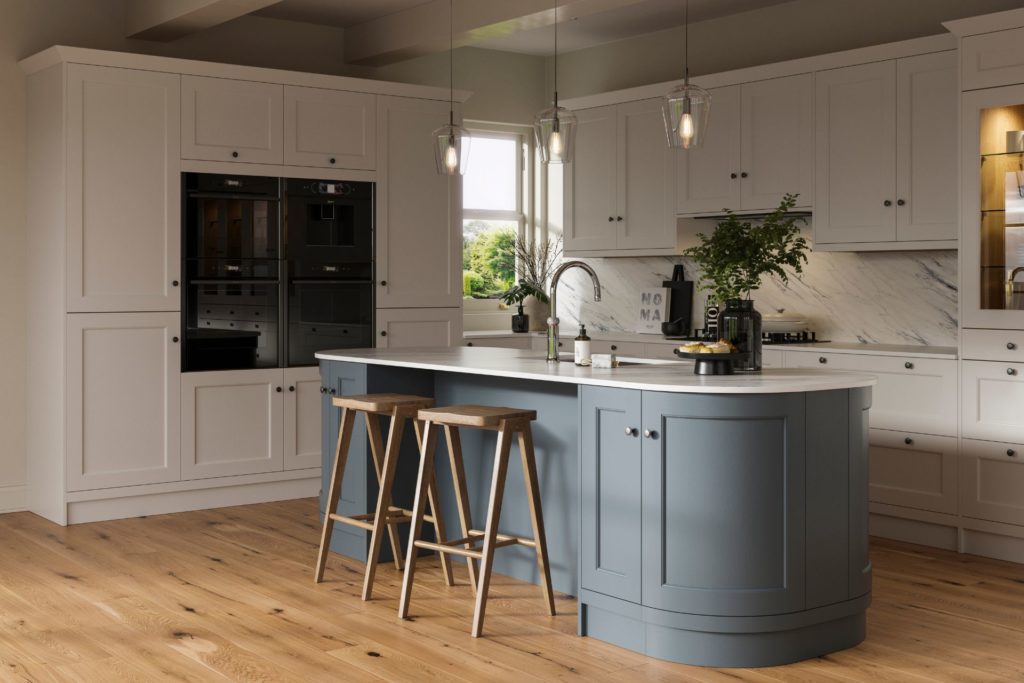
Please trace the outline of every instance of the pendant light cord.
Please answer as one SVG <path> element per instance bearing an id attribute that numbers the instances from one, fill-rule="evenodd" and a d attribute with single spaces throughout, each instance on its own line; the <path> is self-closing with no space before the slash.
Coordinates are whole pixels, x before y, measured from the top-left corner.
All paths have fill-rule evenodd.
<path id="1" fill-rule="evenodd" d="M 450 40 L 450 112 L 449 121 L 451 126 L 454 126 L 454 22 L 453 18 L 454 14 L 454 0 L 450 0 L 449 6 Z"/>
<path id="2" fill-rule="evenodd" d="M 554 104 L 557 109 L 558 93 L 558 22 L 558 0 L 555 0 L 555 6 L 554 10 L 555 14 L 554 19 L 554 73 L 553 77 L 554 91 Z"/>
<path id="3" fill-rule="evenodd" d="M 685 0 L 684 7 L 684 85 L 688 85 L 689 79 L 688 59 L 689 45 L 689 19 L 688 14 L 689 4 L 689 0 Z"/>

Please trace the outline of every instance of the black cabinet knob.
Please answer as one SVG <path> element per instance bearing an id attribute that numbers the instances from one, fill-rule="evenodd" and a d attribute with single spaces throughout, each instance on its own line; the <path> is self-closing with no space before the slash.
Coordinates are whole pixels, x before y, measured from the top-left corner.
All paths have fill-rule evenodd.
<path id="1" fill-rule="evenodd" d="M 171 284 L 172 284 L 172 287 L 178 287 L 179 285 L 179 281 L 177 280 L 173 280 Z"/>
<path id="2" fill-rule="evenodd" d="M 614 351 L 618 349 L 617 345 L 614 345 L 614 344 L 610 346 L 610 348 L 613 352 Z"/>
<path id="3" fill-rule="evenodd" d="M 825 357 L 819 357 L 818 362 L 821 364 L 826 364 L 828 361 L 829 360 Z"/>
<path id="4" fill-rule="evenodd" d="M 613 222 L 614 221 L 614 217 L 610 216 L 609 215 L 608 220 L 609 222 Z"/>
<path id="5" fill-rule="evenodd" d="M 172 337 L 172 343 L 178 343 L 179 341 L 179 337 L 177 336 Z"/>
<path id="6" fill-rule="evenodd" d="M 1016 455 L 1016 451 L 1014 449 L 1010 448 L 1006 450 L 1006 455 L 1010 457 L 1014 457 Z"/>
<path id="7" fill-rule="evenodd" d="M 383 286 L 387 286 L 387 284 L 388 284 L 386 280 L 381 280 L 380 285 Z"/>
<path id="8" fill-rule="evenodd" d="M 233 151 L 232 153 L 232 157 L 234 158 L 238 158 L 239 157 L 239 153 L 237 151 Z"/>
<path id="9" fill-rule="evenodd" d="M 288 388 L 289 392 L 294 392 L 295 390 L 295 386 L 289 386 Z"/>
<path id="10" fill-rule="evenodd" d="M 616 220 L 620 222 L 623 221 L 623 217 L 622 216 L 618 216 L 617 215 Z"/>
<path id="11" fill-rule="evenodd" d="M 336 159 L 332 157 L 332 158 L 329 159 L 329 163 L 333 165 L 334 164 L 336 163 Z"/>
<path id="12" fill-rule="evenodd" d="M 1010 376 L 1014 376 L 1017 374 L 1017 370 L 1014 368 L 1007 368 L 1006 373 L 1006 374 Z"/>
<path id="13" fill-rule="evenodd" d="M 1008 342 L 1005 347 L 1009 350 L 1016 350 L 1017 346 L 1017 344 L 1013 342 Z"/>
<path id="14" fill-rule="evenodd" d="M 281 393 L 282 391 L 282 387 L 278 386 L 274 388 L 277 393 Z"/>
<path id="15" fill-rule="evenodd" d="M 912 369 L 914 368 L 914 364 L 911 362 L 905 362 L 904 367 L 907 369 Z"/>
<path id="16" fill-rule="evenodd" d="M 883 204 L 885 207 L 889 207 L 892 206 L 892 201 L 887 199 L 888 200 L 884 200 Z"/>
<path id="17" fill-rule="evenodd" d="M 735 173 L 730 173 L 730 177 L 731 179 L 735 179 L 739 176 Z"/>
<path id="18" fill-rule="evenodd" d="M 903 440 L 906 445 L 910 445 L 913 444 L 913 440 L 911 437 L 907 437 Z"/>
<path id="19" fill-rule="evenodd" d="M 382 337 L 386 337 L 387 336 L 387 332 L 384 330 L 383 329 L 380 333 L 381 338 Z"/>
<path id="20" fill-rule="evenodd" d="M 746 172 L 741 172 L 740 176 L 742 177 L 740 178 L 746 178 L 748 177 L 748 173 Z"/>
<path id="21" fill-rule="evenodd" d="M 899 206 L 903 206 L 906 204 L 905 200 L 901 199 L 898 199 L 897 201 L 897 205 Z"/>
<path id="22" fill-rule="evenodd" d="M 475 346 L 473 342 L 469 342 L 466 344 L 468 348 L 469 347 Z"/>

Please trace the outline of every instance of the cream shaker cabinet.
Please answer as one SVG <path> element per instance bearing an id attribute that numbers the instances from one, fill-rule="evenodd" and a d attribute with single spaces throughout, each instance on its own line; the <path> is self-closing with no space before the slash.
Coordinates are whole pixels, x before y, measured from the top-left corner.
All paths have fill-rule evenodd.
<path id="1" fill-rule="evenodd" d="M 1024 443 L 1024 363 L 1007 363 L 983 361 L 963 361 L 961 386 L 962 402 L 962 431 L 965 438 Z"/>
<path id="2" fill-rule="evenodd" d="M 681 214 L 718 213 L 726 208 L 736 211 L 769 210 L 775 208 L 786 193 L 798 194 L 798 206 L 810 206 L 813 200 L 813 77 L 809 73 L 712 89 L 712 118 L 703 147 L 677 154 L 676 211 Z"/>
<path id="3" fill-rule="evenodd" d="M 298 166 L 373 170 L 376 166 L 376 95 L 372 94 L 293 86 L 284 86 L 284 164 Z"/>
<path id="4" fill-rule="evenodd" d="M 184 75 L 181 80 L 182 114 L 182 132 L 181 157 L 185 159 L 271 164 L 283 164 L 283 86 L 279 84 Z"/>
<path id="5" fill-rule="evenodd" d="M 180 122 L 179 75 L 74 64 L 68 66 L 66 91 L 67 161 L 67 311 L 74 312 L 135 311 L 171 311 L 180 309 L 180 199 L 179 154 Z"/>
<path id="6" fill-rule="evenodd" d="M 462 316 L 462 308 L 383 309 L 377 308 L 377 348 L 455 347 L 463 344 Z"/>
<path id="7" fill-rule="evenodd" d="M 578 123 L 575 158 L 571 168 L 572 179 L 567 185 L 564 249 L 568 255 L 636 255 L 674 252 L 677 243 L 676 224 L 674 213 L 674 157 L 665 140 L 660 99 L 648 99 L 611 106 L 583 110 L 577 113 Z"/>
<path id="8" fill-rule="evenodd" d="M 76 491 L 177 481 L 180 475 L 179 430 L 180 319 L 176 312 L 118 313 L 72 314 L 67 316 L 67 488 Z"/>
<path id="9" fill-rule="evenodd" d="M 283 423 L 282 427 L 283 445 L 282 457 L 284 470 L 319 468 L 321 464 L 321 383 L 319 366 L 290 368 L 283 370 Z"/>
<path id="10" fill-rule="evenodd" d="M 957 133 L 958 129 L 956 51 L 946 51 L 823 71 L 816 74 L 816 185 L 814 226 L 816 247 L 823 250 L 919 249 L 956 247 L 957 236 Z"/>
<path id="11" fill-rule="evenodd" d="M 438 175 L 435 164 L 432 131 L 448 122 L 449 106 L 446 102 L 381 95 L 378 99 L 378 160 L 376 262 L 378 283 L 376 300 L 378 308 L 460 307 L 462 302 L 461 176 Z"/>

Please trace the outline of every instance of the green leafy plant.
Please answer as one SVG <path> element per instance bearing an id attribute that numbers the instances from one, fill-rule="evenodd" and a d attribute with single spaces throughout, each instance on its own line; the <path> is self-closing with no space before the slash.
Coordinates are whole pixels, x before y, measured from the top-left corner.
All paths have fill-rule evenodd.
<path id="1" fill-rule="evenodd" d="M 700 245 L 684 250 L 684 255 L 693 259 L 700 268 L 699 286 L 712 294 L 717 302 L 723 303 L 730 299 L 750 298 L 750 291 L 758 290 L 765 275 L 773 277 L 785 284 L 789 282 L 788 268 L 797 274 L 802 273 L 803 264 L 807 262 L 807 242 L 800 234 L 800 226 L 807 220 L 789 213 L 796 203 L 797 194 L 786 194 L 777 208 L 757 224 L 743 220 L 727 209 L 727 217 L 718 224 L 710 236 L 699 232 Z"/>
<path id="2" fill-rule="evenodd" d="M 550 303 L 545 290 L 545 285 L 562 254 L 561 237 L 550 237 L 544 241 L 526 239 L 524 236 L 518 236 L 514 243 L 515 261 L 522 276 L 517 283 L 502 294 L 501 298 L 504 303 L 520 305 L 530 295 L 545 304 Z"/>
<path id="3" fill-rule="evenodd" d="M 521 305 L 524 300 L 530 296 L 533 296 L 543 303 L 548 303 L 548 298 L 544 291 L 535 284 L 524 279 L 520 279 L 519 283 L 507 290 L 501 295 L 501 299 L 505 304 L 512 305 Z"/>

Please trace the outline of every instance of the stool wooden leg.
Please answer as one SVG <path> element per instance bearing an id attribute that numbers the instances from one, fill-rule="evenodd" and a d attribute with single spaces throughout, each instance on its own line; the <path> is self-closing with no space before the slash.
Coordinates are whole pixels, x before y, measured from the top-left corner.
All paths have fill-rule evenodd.
<path id="1" fill-rule="evenodd" d="M 340 498 L 341 486 L 354 423 L 354 412 L 346 408 L 342 410 L 339 432 L 327 501 L 324 522 L 315 573 L 315 582 L 318 583 L 322 580 L 327 559 L 334 522 L 330 515 L 337 512 L 337 506 Z"/>
<path id="2" fill-rule="evenodd" d="M 503 420 L 499 428 L 495 459 L 481 561 L 481 568 L 472 629 L 472 636 L 477 638 L 481 635 L 493 565 L 494 553 L 509 457 L 511 442 L 513 435 L 512 425 Z"/>
<path id="3" fill-rule="evenodd" d="M 416 490 L 409 533 L 408 549 L 399 608 L 399 618 L 408 618 L 410 599 L 416 564 L 417 550 L 415 543 L 421 535 L 429 484 L 433 475 L 433 462 L 437 439 L 437 427 L 430 422 L 425 423 L 421 445 L 420 462 Z"/>
<path id="4" fill-rule="evenodd" d="M 387 460 L 384 449 L 379 416 L 365 412 L 365 416 L 371 451 L 376 472 L 378 484 L 383 491 L 384 468 Z M 392 523 L 387 526 L 393 557 L 393 562 L 396 569 L 400 571 L 402 568 L 400 539 L 398 533 L 396 523 Z M 377 515 L 381 515 L 381 510 L 387 511 L 391 504 L 390 485 L 387 490 L 389 494 L 382 508 L 378 503 Z M 390 447 L 390 429 L 389 431 L 389 449 Z"/>
<path id="5" fill-rule="evenodd" d="M 371 600 L 375 573 L 379 558 L 385 527 L 393 531 L 394 527 L 387 523 L 388 511 L 391 504 L 391 490 L 395 476 L 404 426 L 407 416 L 401 409 L 396 407 L 393 412 L 379 480 L 379 490 L 365 575 L 362 596 L 363 601 Z"/>
<path id="6" fill-rule="evenodd" d="M 519 445 L 523 469 L 524 478 L 536 545 L 536 556 L 544 597 L 551 615 L 556 615 L 547 551 L 546 536 L 543 519 L 541 501 L 531 426 L 527 422 L 519 432 Z"/>
<path id="7" fill-rule="evenodd" d="M 444 429 L 448 446 L 450 466 L 458 509 L 461 534 L 463 538 L 469 538 L 469 531 L 472 527 L 470 504 L 459 431 L 457 427 L 445 425 Z M 466 557 L 470 580 L 474 593 L 478 590 L 477 579 L 477 560 Z M 472 544 L 468 543 L 463 547 L 472 548 Z"/>
<path id="8" fill-rule="evenodd" d="M 435 536 L 437 543 L 442 543 L 447 540 L 437 490 L 436 478 L 433 468 L 427 490 L 432 517 L 434 521 Z M 454 586 L 454 579 L 450 557 L 444 553 L 439 553 L 442 570 L 446 585 Z M 414 425 L 417 431 L 418 439 L 422 439 L 421 426 L 418 420 L 414 420 Z M 436 438 L 436 427 L 435 429 L 435 440 Z"/>

